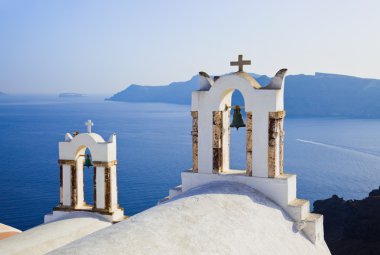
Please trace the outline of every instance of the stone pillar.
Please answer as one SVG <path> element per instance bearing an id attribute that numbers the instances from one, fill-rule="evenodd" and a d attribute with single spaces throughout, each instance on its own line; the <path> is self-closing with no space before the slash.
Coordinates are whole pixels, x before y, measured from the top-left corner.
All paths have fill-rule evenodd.
<path id="1" fill-rule="evenodd" d="M 281 139 L 280 135 L 283 127 L 282 123 L 285 116 L 285 111 L 278 111 L 269 113 L 268 141 L 268 177 L 274 177 L 279 175 L 284 171 L 280 169 L 283 165 L 283 161 L 282 157 L 283 151 L 281 143 Z"/>
<path id="2" fill-rule="evenodd" d="M 221 111 L 214 111 L 213 114 L 213 174 L 218 173 L 222 170 L 222 166 L 223 156 L 222 158 L 223 153 L 222 149 L 223 145 L 222 143 L 223 139 L 222 140 L 223 132 L 223 112 Z"/>
<path id="3" fill-rule="evenodd" d="M 76 174 L 73 178 L 73 172 L 75 175 L 76 171 L 76 161 L 74 160 L 59 160 L 58 162 L 60 166 L 60 206 L 67 207 L 72 207 L 76 205 L 75 200 L 76 202 L 76 197 L 73 197 L 74 194 L 76 194 Z"/>
<path id="4" fill-rule="evenodd" d="M 77 194 L 78 194 L 77 183 L 77 170 L 76 165 L 71 165 L 71 206 L 74 210 L 75 209 L 78 203 Z"/>
<path id="5" fill-rule="evenodd" d="M 97 208 L 97 202 L 96 204 L 97 198 L 97 197 L 96 190 L 97 192 L 96 185 L 97 185 L 96 178 L 96 174 L 97 170 L 95 165 L 93 168 L 94 168 L 93 179 L 93 208 Z"/>
<path id="6" fill-rule="evenodd" d="M 283 127 L 283 125 L 284 119 L 281 119 L 280 128 L 280 146 L 279 151 L 280 155 L 279 157 L 280 161 L 279 166 L 280 175 L 282 175 L 284 172 L 284 168 L 283 164 L 284 158 L 284 137 L 285 133 Z"/>
<path id="7" fill-rule="evenodd" d="M 105 194 L 105 210 L 110 211 L 111 207 L 111 173 L 111 169 L 110 167 L 106 167 L 104 172 L 104 176 Z"/>
<path id="8" fill-rule="evenodd" d="M 63 167 L 60 163 L 60 201 L 59 205 L 62 206 L 63 204 Z"/>
<path id="9" fill-rule="evenodd" d="M 246 175 L 248 176 L 252 176 L 252 159 L 253 161 L 252 154 L 252 112 L 246 112 Z"/>
<path id="10" fill-rule="evenodd" d="M 198 171 L 198 111 L 192 111 L 191 114 L 193 119 L 192 122 L 192 133 L 191 131 L 192 137 L 192 157 L 193 163 L 192 168 L 194 173 L 197 173 Z"/>
<path id="11" fill-rule="evenodd" d="M 112 212 L 118 208 L 117 195 L 117 189 L 116 168 L 117 160 L 109 162 L 103 162 L 95 161 L 93 162 L 94 168 L 94 211 L 100 211 Z"/>

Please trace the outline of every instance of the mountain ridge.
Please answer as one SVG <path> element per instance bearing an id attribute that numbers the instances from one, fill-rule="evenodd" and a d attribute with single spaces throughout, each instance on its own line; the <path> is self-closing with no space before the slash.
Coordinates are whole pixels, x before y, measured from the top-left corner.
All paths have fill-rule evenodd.
<path id="1" fill-rule="evenodd" d="M 302 74 L 285 76 L 285 106 L 288 116 L 302 117 L 306 116 L 315 117 L 346 117 L 369 118 L 380 118 L 380 80 L 369 78 L 362 78 L 354 76 L 316 72 L 315 75 L 308 75 Z M 199 89 L 198 74 L 187 81 L 177 82 L 173 82 L 167 85 L 155 86 L 133 84 L 122 91 L 105 100 L 132 102 L 150 102 L 169 103 L 187 105 L 191 104 L 191 92 Z M 270 77 L 263 75 L 259 76 L 255 74 L 249 74 L 255 78 L 261 86 L 265 86 L 270 83 Z M 240 93 L 234 93 L 233 98 L 234 104 L 243 104 L 244 102 Z"/>

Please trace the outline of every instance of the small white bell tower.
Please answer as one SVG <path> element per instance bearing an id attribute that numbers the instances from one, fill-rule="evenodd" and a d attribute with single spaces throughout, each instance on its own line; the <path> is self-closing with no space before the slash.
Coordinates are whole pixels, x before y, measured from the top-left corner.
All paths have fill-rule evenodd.
<path id="1" fill-rule="evenodd" d="M 85 216 L 95 217 L 112 222 L 117 222 L 124 219 L 124 210 L 120 208 L 118 202 L 117 179 L 116 140 L 116 134 L 111 135 L 107 142 L 99 135 L 92 132 L 93 121 L 89 120 L 85 123 L 87 127 L 87 133 L 78 133 L 73 136 L 69 133 L 66 134 L 65 141 L 59 143 L 59 154 L 60 198 L 59 205 L 53 209 L 53 213 L 45 216 L 45 223 L 58 220 L 62 218 Z M 84 189 L 83 176 L 86 148 L 90 151 L 92 160 L 89 164 L 93 165 L 93 201 L 84 201 Z M 87 159 L 90 160 L 89 155 Z"/>

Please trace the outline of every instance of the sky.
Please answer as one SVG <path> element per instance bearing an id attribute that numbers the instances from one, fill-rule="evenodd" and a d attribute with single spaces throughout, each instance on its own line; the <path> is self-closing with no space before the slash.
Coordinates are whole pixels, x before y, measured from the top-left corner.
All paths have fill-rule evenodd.
<path id="1" fill-rule="evenodd" d="M 245 67 L 244 71 L 273 76 L 280 68 L 289 68 L 288 74 L 312 74 L 319 72 L 343 74 L 369 78 L 380 78 L 380 0 L 317 0 L 268 1 L 245 0 L 196 0 L 186 1 L 170 0 L 106 1 L 84 0 L 0 0 L 0 91 L 7 93 L 28 93 L 39 94 L 67 92 L 113 94 L 132 84 L 161 85 L 176 81 L 186 81 L 201 70 L 211 74 L 221 74 L 237 70 L 228 63 L 237 59 L 238 54 L 243 54 L 245 59 L 252 59 L 252 66 Z"/>

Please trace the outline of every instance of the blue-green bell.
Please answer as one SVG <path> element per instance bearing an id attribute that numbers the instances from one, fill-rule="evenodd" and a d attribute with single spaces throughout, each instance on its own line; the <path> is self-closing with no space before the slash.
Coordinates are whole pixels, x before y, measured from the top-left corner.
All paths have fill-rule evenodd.
<path id="1" fill-rule="evenodd" d="M 93 166 L 89 153 L 88 155 L 87 153 L 86 158 L 84 164 L 84 166 L 88 168 L 92 166 Z"/>
<path id="2" fill-rule="evenodd" d="M 237 130 L 241 127 L 246 127 L 246 126 L 242 117 L 242 115 L 240 111 L 240 107 L 239 106 L 235 106 L 233 117 L 233 119 L 231 123 L 230 127 L 234 128 L 234 126 Z"/>

